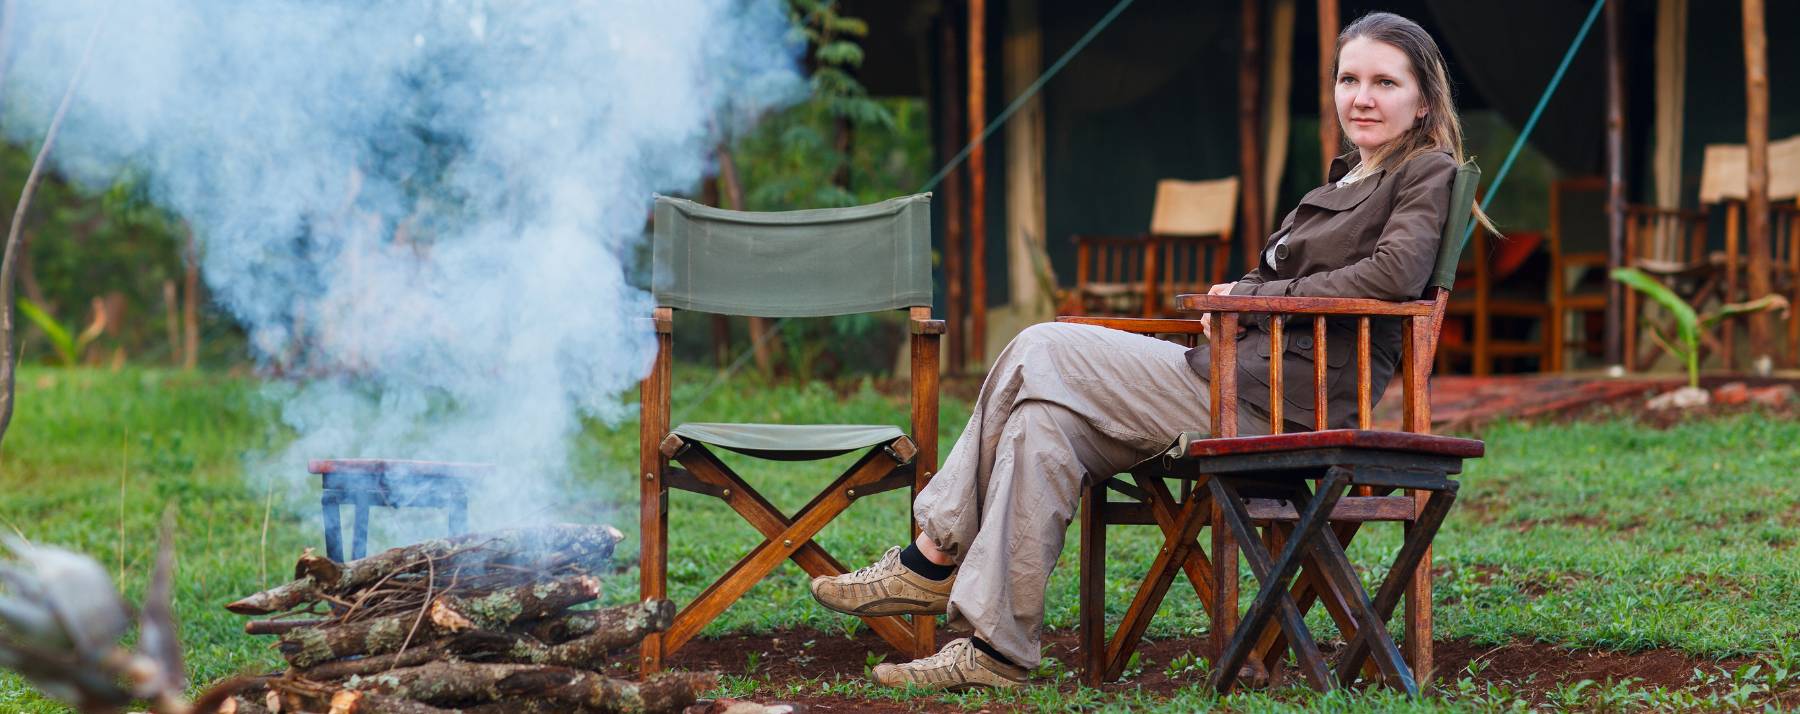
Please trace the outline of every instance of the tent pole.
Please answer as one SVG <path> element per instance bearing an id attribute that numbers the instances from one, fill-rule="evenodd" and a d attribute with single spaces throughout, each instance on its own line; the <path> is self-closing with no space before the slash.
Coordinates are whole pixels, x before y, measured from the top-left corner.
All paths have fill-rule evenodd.
<path id="1" fill-rule="evenodd" d="M 985 368 L 985 347 L 987 307 L 986 245 L 986 180 L 985 147 L 981 140 L 986 126 L 985 96 L 986 92 L 986 0 L 968 0 L 968 56 L 969 70 L 968 103 L 969 137 L 972 147 L 969 156 L 970 189 L 969 193 L 970 293 L 968 297 L 970 310 L 970 338 L 968 349 L 973 361 Z"/>
<path id="2" fill-rule="evenodd" d="M 1614 269 L 1624 264 L 1624 181 L 1624 84 L 1622 54 L 1621 0 L 1612 0 L 1605 5 L 1604 32 L 1606 51 L 1605 95 L 1606 101 L 1605 151 L 1607 183 L 1608 267 Z M 1616 281 L 1608 281 L 1605 321 L 1605 354 L 1608 365 L 1624 365 L 1622 350 L 1623 329 L 1636 329 L 1632 326 L 1622 326 L 1623 286 Z"/>
<path id="3" fill-rule="evenodd" d="M 964 310 L 963 255 L 964 224 L 962 170 L 952 170 L 944 177 L 943 198 L 945 229 L 942 258 L 945 287 L 945 318 L 949 328 L 944 336 L 947 354 L 943 369 L 950 374 L 961 374 L 966 365 Z M 962 103 L 959 95 L 957 29 L 952 7 L 947 3 L 944 15 L 940 18 L 939 59 L 940 96 L 942 104 L 939 149 L 941 160 L 948 162 L 956 154 L 959 131 L 963 128 Z"/>
<path id="4" fill-rule="evenodd" d="M 1260 141 L 1262 129 L 1261 106 L 1261 33 L 1259 11 L 1262 0 L 1241 0 L 1241 18 L 1238 89 L 1240 181 L 1241 224 L 1235 234 L 1243 247 L 1244 273 L 1258 265 L 1257 254 L 1261 248 L 1261 239 L 1267 234 L 1264 226 L 1262 162 Z M 1228 252 L 1220 249 L 1213 259 L 1227 261 Z"/>
<path id="5" fill-rule="evenodd" d="M 1769 95 L 1764 0 L 1742 0 L 1747 100 L 1746 148 L 1748 153 L 1745 233 L 1749 249 L 1749 298 L 1754 299 L 1770 294 L 1772 290 L 1771 269 L 1769 171 Z M 1772 358 L 1769 314 L 1762 312 L 1750 316 L 1751 351 L 1759 362 Z M 1728 302 L 1738 300 L 1739 296 L 1731 295 L 1726 298 Z"/>
<path id="6" fill-rule="evenodd" d="M 1317 13 L 1319 57 L 1318 61 L 1320 126 L 1319 131 L 1322 154 L 1322 181 L 1328 179 L 1332 161 L 1339 152 L 1341 141 L 1340 130 L 1335 108 L 1335 79 L 1334 74 L 1336 39 L 1341 27 L 1338 0 L 1318 0 Z"/>

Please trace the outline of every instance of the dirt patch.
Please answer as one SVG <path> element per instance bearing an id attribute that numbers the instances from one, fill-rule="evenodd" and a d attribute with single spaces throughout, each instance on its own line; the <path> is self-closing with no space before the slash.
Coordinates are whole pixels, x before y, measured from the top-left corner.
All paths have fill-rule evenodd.
<path id="1" fill-rule="evenodd" d="M 853 638 L 807 630 L 787 630 L 768 634 L 693 640 L 669 661 L 672 666 L 688 669 L 714 669 L 728 674 L 753 677 L 764 685 L 748 699 L 766 702 L 781 701 L 805 704 L 814 712 L 914 712 L 943 706 L 932 699 L 902 702 L 819 695 L 816 686 L 793 692 L 789 687 L 798 683 L 862 678 L 872 661 L 900 662 L 898 655 L 883 641 L 865 630 Z M 1560 686 L 1586 679 L 1603 683 L 1638 677 L 1641 688 L 1695 689 L 1692 674 L 1696 668 L 1709 672 L 1734 668 L 1749 660 L 1706 660 L 1672 650 L 1651 650 L 1631 653 L 1570 649 L 1539 643 L 1511 643 L 1494 647 L 1455 640 L 1438 641 L 1436 655 L 1440 682 L 1469 676 L 1480 684 L 1505 683 L 1536 703 L 1544 703 L 1548 693 Z M 1199 656 L 1206 643 L 1200 637 L 1146 641 L 1140 649 L 1140 669 L 1117 683 L 1103 685 L 1102 692 L 1137 691 L 1165 697 L 1198 681 L 1194 671 L 1172 671 L 1171 662 Z M 1071 671 L 1079 671 L 1079 653 L 1074 632 L 1046 633 L 1047 653 Z M 1061 683 L 1061 689 L 1075 689 L 1073 676 Z M 1330 657 L 1334 643 L 1320 643 Z M 1466 673 L 1472 662 L 1478 663 L 1473 674 Z"/>
<path id="2" fill-rule="evenodd" d="M 1708 672 L 1735 668 L 1749 660 L 1737 659 L 1721 661 L 1702 659 L 1673 650 L 1653 650 L 1631 653 L 1590 650 L 1574 650 L 1538 643 L 1512 643 L 1495 647 L 1453 640 L 1437 642 L 1436 653 L 1442 680 L 1460 678 L 1472 662 L 1479 662 L 1479 672 L 1472 677 L 1478 682 L 1507 682 L 1534 702 L 1543 702 L 1547 693 L 1564 684 L 1588 680 L 1603 683 L 1635 678 L 1642 680 L 1637 686 L 1643 688 L 1663 687 L 1673 690 L 1696 688 L 1692 675 L 1695 669 Z"/>

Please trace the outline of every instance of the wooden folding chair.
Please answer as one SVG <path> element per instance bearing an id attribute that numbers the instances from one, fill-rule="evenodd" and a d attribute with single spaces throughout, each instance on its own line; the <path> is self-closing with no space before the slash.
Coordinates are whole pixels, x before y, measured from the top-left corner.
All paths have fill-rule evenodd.
<path id="1" fill-rule="evenodd" d="M 785 560 L 792 560 L 811 576 L 841 575 L 846 569 L 811 539 L 855 500 L 894 489 L 911 488 L 914 498 L 936 469 L 938 347 L 945 323 L 931 318 L 929 193 L 859 207 L 771 213 L 728 211 L 668 197 L 656 198 L 654 241 L 657 354 L 652 373 L 643 381 L 640 444 L 642 597 L 666 598 L 669 492 L 674 488 L 722 500 L 762 534 L 764 540 L 683 608 L 666 631 L 646 637 L 641 648 L 641 669 L 650 673 Z M 911 333 L 911 435 L 889 425 L 683 424 L 670 428 L 672 314 L 674 309 L 769 318 L 818 317 L 906 309 Z M 716 448 L 765 459 L 798 461 L 861 453 L 856 462 L 795 514 L 785 515 L 717 457 Z M 924 656 L 935 650 L 934 618 L 863 618 L 873 631 L 909 657 Z"/>
<path id="2" fill-rule="evenodd" d="M 1631 205 L 1626 209 L 1626 263 L 1663 283 L 1699 311 L 1709 301 L 1722 299 L 1726 295 L 1727 260 L 1706 250 L 1708 212 Z M 1644 318 L 1645 299 L 1636 291 L 1628 289 L 1625 293 L 1624 316 L 1624 353 L 1626 369 L 1636 371 L 1652 363 L 1659 348 L 1640 336 L 1640 318 Z M 1650 326 L 1666 335 L 1674 334 L 1672 316 L 1665 315 Z M 1706 333 L 1701 336 L 1710 349 L 1719 349 L 1722 345 L 1712 334 Z"/>
<path id="3" fill-rule="evenodd" d="M 1590 176 L 1553 181 L 1549 197 L 1549 223 L 1547 235 L 1551 256 L 1550 274 L 1548 278 L 1550 307 L 1548 371 L 1562 372 L 1571 364 L 1566 351 L 1572 346 L 1587 352 L 1601 350 L 1602 337 L 1587 328 L 1587 316 L 1604 314 L 1607 306 L 1606 197 L 1607 183 L 1603 177 Z"/>
<path id="4" fill-rule="evenodd" d="M 1212 434 L 1185 433 L 1165 454 L 1133 467 L 1134 485 L 1102 477 L 1085 493 L 1081 517 L 1081 638 L 1088 683 L 1118 678 L 1178 571 L 1189 578 L 1212 620 L 1213 685 L 1224 692 L 1236 682 L 1243 664 L 1273 675 L 1290 647 L 1309 683 L 1318 688 L 1349 684 L 1365 674 L 1412 693 L 1432 670 L 1430 543 L 1454 499 L 1462 460 L 1482 455 L 1482 442 L 1430 435 L 1428 376 L 1479 174 L 1471 163 L 1458 172 L 1444 236 L 1426 300 L 1396 303 L 1368 299 L 1182 295 L 1181 308 L 1211 313 Z M 1294 315 L 1312 318 L 1316 432 L 1284 433 L 1281 359 L 1270 360 L 1270 435 L 1238 437 L 1236 332 L 1243 314 L 1267 314 L 1273 352 L 1281 348 L 1285 323 Z M 1112 524 L 1154 524 L 1165 540 L 1112 639 L 1104 634 L 1105 526 Z M 1401 319 L 1404 331 L 1400 374 L 1405 401 L 1402 433 L 1371 430 L 1370 327 L 1374 319 Z M 1329 319 L 1355 321 L 1359 394 L 1356 429 L 1328 429 L 1326 348 Z M 1394 521 L 1404 525 L 1405 543 L 1371 599 L 1343 552 L 1363 522 Z M 1322 603 L 1350 644 L 1332 675 L 1303 621 L 1314 602 Z M 1071 317 L 1062 319 L 1149 334 L 1198 334 L 1198 320 L 1144 320 Z M 1262 585 L 1247 612 L 1239 613 L 1238 553 L 1242 552 Z M 1407 602 L 1403 655 L 1387 632 L 1387 622 L 1403 596 Z M 1164 482 L 1172 477 L 1197 486 L 1178 500 Z M 1210 525 L 1211 553 L 1203 552 L 1196 535 Z M 1111 503 L 1108 490 L 1127 494 L 1132 502 Z"/>
<path id="5" fill-rule="evenodd" d="M 1788 368 L 1800 367 L 1800 199 L 1792 202 L 1776 205 L 1773 209 L 1771 223 L 1772 246 L 1775 252 L 1773 261 L 1776 271 L 1776 289 L 1787 296 L 1790 306 L 1788 313 L 1784 354 L 1784 363 Z"/>
<path id="6" fill-rule="evenodd" d="M 1148 318 L 1176 314 L 1175 295 L 1203 291 L 1222 280 L 1233 233 L 1239 180 L 1234 177 L 1206 181 L 1159 180 L 1149 233 L 1129 236 L 1076 235 L 1077 260 L 1076 283 L 1067 310 L 1082 315 L 1136 315 Z"/>

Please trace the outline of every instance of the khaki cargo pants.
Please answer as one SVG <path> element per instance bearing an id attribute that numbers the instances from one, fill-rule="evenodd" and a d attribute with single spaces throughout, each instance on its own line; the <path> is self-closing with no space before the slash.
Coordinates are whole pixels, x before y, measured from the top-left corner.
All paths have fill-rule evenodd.
<path id="1" fill-rule="evenodd" d="M 963 621 L 1007 658 L 1028 668 L 1037 665 L 1047 583 L 1088 479 L 1109 477 L 1166 448 L 1181 431 L 1210 431 L 1208 384 L 1185 362 L 1185 347 L 1162 340 L 1089 325 L 1046 323 L 1027 328 L 1002 351 L 980 390 L 968 425 L 914 505 L 914 518 L 922 530 L 960 562 L 949 605 L 949 619 Z"/>

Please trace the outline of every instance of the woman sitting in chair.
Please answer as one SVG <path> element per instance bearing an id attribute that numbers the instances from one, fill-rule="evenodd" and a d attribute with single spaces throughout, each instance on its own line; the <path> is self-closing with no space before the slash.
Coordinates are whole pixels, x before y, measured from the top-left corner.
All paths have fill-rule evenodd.
<path id="1" fill-rule="evenodd" d="M 1039 659 L 1046 586 L 1088 477 L 1106 478 L 1164 450 L 1180 430 L 1210 430 L 1208 347 L 1189 349 L 1154 338 L 1088 325 L 1048 323 L 1027 328 L 1000 353 L 980 391 L 969 424 L 913 507 L 922 533 L 911 546 L 891 548 L 878 563 L 842 576 L 815 578 L 811 587 L 817 601 L 836 611 L 861 616 L 944 613 L 967 624 L 974 637 L 952 641 L 933 657 L 873 669 L 879 684 L 953 688 L 1021 686 Z M 1395 301 L 1419 299 L 1431 275 L 1463 146 L 1441 51 L 1419 24 L 1392 14 L 1375 12 L 1349 25 L 1337 39 L 1335 106 L 1344 136 L 1356 149 L 1334 159 L 1327 183 L 1306 195 L 1267 242 L 1260 265 L 1237 282 L 1213 286 L 1212 294 L 1356 297 Z M 1267 334 L 1251 323 L 1240 336 L 1241 434 L 1268 433 Z M 1355 379 L 1340 379 L 1350 344 L 1333 324 L 1328 352 L 1329 413 L 1354 421 Z M 1370 371 L 1377 396 L 1394 373 L 1400 346 L 1400 324 L 1377 320 L 1373 327 Z M 1311 380 L 1294 380 L 1285 412 L 1296 420 L 1286 431 L 1305 431 L 1312 422 Z M 1311 372 L 1312 337 L 1288 340 L 1289 373 Z"/>

